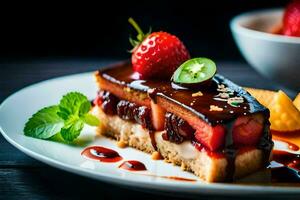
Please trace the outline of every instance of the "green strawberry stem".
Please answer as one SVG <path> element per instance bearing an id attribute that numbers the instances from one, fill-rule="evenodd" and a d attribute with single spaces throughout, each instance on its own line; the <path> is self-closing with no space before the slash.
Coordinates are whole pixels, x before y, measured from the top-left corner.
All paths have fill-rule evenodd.
<path id="1" fill-rule="evenodd" d="M 135 29 L 138 33 L 138 35 L 143 35 L 144 36 L 145 35 L 139 26 L 134 20 L 134 19 L 130 17 L 128 20 L 128 21 Z"/>
<path id="2" fill-rule="evenodd" d="M 133 52 L 136 47 L 140 45 L 143 41 L 151 32 L 151 27 L 149 31 L 149 32 L 145 34 L 139 26 L 134 20 L 133 18 L 129 18 L 128 21 L 134 28 L 137 31 L 138 35 L 137 34 L 136 39 L 134 39 L 130 37 L 129 36 L 129 41 L 134 48 L 130 51 L 128 52 Z"/>

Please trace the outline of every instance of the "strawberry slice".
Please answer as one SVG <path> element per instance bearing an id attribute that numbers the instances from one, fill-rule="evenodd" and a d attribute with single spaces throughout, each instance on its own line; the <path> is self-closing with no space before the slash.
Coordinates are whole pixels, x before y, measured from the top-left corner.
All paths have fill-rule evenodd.
<path id="1" fill-rule="evenodd" d="M 160 131 L 164 129 L 165 117 L 166 110 L 164 109 L 160 106 L 152 101 L 151 100 L 151 105 L 152 119 L 152 123 L 155 129 L 156 130 Z"/>
<path id="2" fill-rule="evenodd" d="M 196 130 L 195 134 L 195 138 L 198 142 L 202 144 L 206 147 L 211 151 L 215 151 L 219 149 L 224 146 L 226 130 L 224 126 L 220 125 L 215 126 L 213 127 L 208 124 L 202 120 L 198 119 L 200 120 L 194 121 L 188 121 L 191 126 Z"/>
<path id="3" fill-rule="evenodd" d="M 235 122 L 233 126 L 233 133 L 232 131 L 234 144 L 237 146 L 242 146 L 246 145 L 249 146 L 253 146 L 257 144 L 262 135 L 263 129 L 263 121 L 261 116 L 259 115 L 258 115 L 250 117 L 248 116 L 243 116 L 238 118 Z"/>
<path id="4" fill-rule="evenodd" d="M 206 125 L 208 126 L 203 128 L 205 129 L 197 129 L 195 134 L 195 138 L 202 144 L 207 147 L 210 151 L 215 151 L 219 149 L 224 146 L 226 130 L 224 126 L 220 125 L 218 125 L 214 127 L 209 127 L 209 125 Z"/>
<path id="5" fill-rule="evenodd" d="M 234 122 L 233 129 L 233 143 L 238 147 L 247 145 L 248 146 L 255 146 L 258 142 L 262 135 L 263 129 L 263 119 L 261 115 L 255 115 L 253 116 L 244 116 L 240 117 Z M 206 147 L 211 151 L 215 151 L 221 149 L 225 145 L 226 128 L 222 125 L 218 125 L 213 127 L 207 124 L 201 120 L 197 120 L 197 123 L 190 124 L 196 129 L 195 135 L 195 139 Z"/>

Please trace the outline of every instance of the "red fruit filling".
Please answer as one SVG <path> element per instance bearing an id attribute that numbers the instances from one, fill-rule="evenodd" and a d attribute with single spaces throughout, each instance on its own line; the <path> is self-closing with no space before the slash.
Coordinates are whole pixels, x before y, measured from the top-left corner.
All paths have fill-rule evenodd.
<path id="1" fill-rule="evenodd" d="M 117 105 L 117 113 L 119 117 L 125 120 L 129 120 L 134 121 L 141 125 L 142 125 L 142 127 L 150 130 L 154 129 L 152 127 L 151 113 L 150 109 L 144 106 L 139 106 L 136 104 L 125 100 L 121 100 Z"/>
<path id="2" fill-rule="evenodd" d="M 238 147 L 245 146 L 255 146 L 259 141 L 262 136 L 263 132 L 263 119 L 261 115 L 254 115 L 252 116 L 246 116 L 238 117 L 233 124 L 232 133 L 232 138 L 234 146 Z M 224 148 L 226 136 L 226 129 L 224 125 L 217 125 L 213 127 L 203 122 L 196 125 L 195 139 L 206 147 L 211 151 L 216 151 Z"/>
<path id="3" fill-rule="evenodd" d="M 165 109 L 164 109 L 160 106 L 152 101 L 151 102 L 151 109 L 152 117 L 152 121 L 154 128 L 154 129 L 159 131 L 164 130 L 165 115 L 166 111 Z"/>
<path id="4" fill-rule="evenodd" d="M 183 142 L 184 140 L 191 139 L 195 131 L 186 121 L 171 113 L 167 112 L 165 116 L 165 128 L 166 132 L 162 135 L 164 140 L 169 140 L 167 141 L 173 142 L 178 144 Z"/>
<path id="5" fill-rule="evenodd" d="M 226 130 L 224 126 L 220 125 L 214 126 L 216 127 L 211 127 L 210 125 L 206 124 L 202 127 L 204 128 L 196 129 L 195 135 L 195 139 L 206 147 L 211 151 L 216 151 L 224 147 L 225 138 Z"/>
<path id="6" fill-rule="evenodd" d="M 113 115 L 116 114 L 116 106 L 119 100 L 118 98 L 109 92 L 107 91 L 102 90 L 100 91 L 99 91 L 97 96 L 95 100 L 94 99 L 94 104 L 100 106 L 105 113 L 109 115 Z"/>
<path id="7" fill-rule="evenodd" d="M 151 106 L 151 109 L 145 106 L 139 106 L 138 104 L 123 100 L 118 99 L 117 97 L 106 91 L 100 91 L 97 98 L 94 101 L 95 104 L 101 107 L 104 112 L 109 115 L 114 115 L 116 114 L 121 118 L 125 120 L 134 121 L 137 123 L 150 130 L 165 130 L 162 136 L 164 140 L 179 144 L 187 140 L 192 140 L 196 148 L 200 145 L 202 150 L 204 148 L 212 152 L 220 152 L 223 148 L 224 150 L 227 131 L 225 125 L 220 125 L 212 126 L 202 120 L 192 120 L 186 121 L 172 113 L 168 112 L 158 106 Z M 246 146 L 256 146 L 262 136 L 264 127 L 263 124 L 264 120 L 262 115 L 255 115 L 238 117 L 234 122 L 232 128 L 232 141 L 234 146 L 240 148 Z M 156 120 L 152 119 L 155 115 Z"/>
<path id="8" fill-rule="evenodd" d="M 257 115 L 255 116 L 249 117 L 245 116 L 239 117 L 235 122 L 233 126 L 233 130 L 232 135 L 233 133 L 233 139 L 234 143 L 238 146 L 242 146 L 249 145 L 247 146 L 255 145 L 257 144 L 262 136 L 263 130 L 263 119 Z"/>
<path id="9" fill-rule="evenodd" d="M 145 106 L 139 106 L 136 104 L 125 100 L 121 100 L 109 92 L 107 91 L 99 91 L 97 98 L 94 100 L 94 104 L 101 107 L 104 113 L 108 114 L 109 115 L 116 115 L 116 114 L 121 118 L 125 120 L 132 121 L 134 121 L 139 124 L 144 128 L 151 130 L 153 129 L 152 123 L 151 110 Z"/>

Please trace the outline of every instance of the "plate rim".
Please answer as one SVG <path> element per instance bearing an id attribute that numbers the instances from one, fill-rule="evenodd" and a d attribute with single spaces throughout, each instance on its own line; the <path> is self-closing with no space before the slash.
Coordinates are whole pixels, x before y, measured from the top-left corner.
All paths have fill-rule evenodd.
<path id="1" fill-rule="evenodd" d="M 289 195 L 300 194 L 300 187 L 282 186 L 273 186 L 251 185 L 246 185 L 240 184 L 236 185 L 232 185 L 224 183 L 209 183 L 201 185 L 197 185 L 197 183 L 185 184 L 173 184 L 170 182 L 155 182 L 137 181 L 114 177 L 106 174 L 100 171 L 93 171 L 78 167 L 75 167 L 70 164 L 62 162 L 56 160 L 29 149 L 11 138 L 5 131 L 0 123 L 0 131 L 5 140 L 7 141 L 16 148 L 28 156 L 33 158 L 52 167 L 75 174 L 97 180 L 115 184 L 125 186 L 141 188 L 147 188 L 162 192 L 166 192 L 187 193 L 193 195 L 197 194 L 216 195 L 216 190 L 222 193 L 218 195 L 257 195 L 280 194 Z M 31 88 L 56 81 L 62 80 L 67 78 L 71 78 L 85 76 L 89 74 L 92 75 L 93 71 L 78 73 L 56 77 L 34 83 L 24 87 L 16 91 L 4 99 L 0 105 L 0 115 L 3 109 L 6 105 L 14 96 Z"/>

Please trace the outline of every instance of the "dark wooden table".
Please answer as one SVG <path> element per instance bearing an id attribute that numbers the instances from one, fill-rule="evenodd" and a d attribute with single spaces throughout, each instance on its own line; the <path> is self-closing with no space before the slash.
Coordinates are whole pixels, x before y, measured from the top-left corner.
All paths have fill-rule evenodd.
<path id="1" fill-rule="evenodd" d="M 98 199 L 166 199 L 181 199 L 181 197 L 172 197 L 161 194 L 154 194 L 149 191 L 136 191 L 131 188 L 125 188 L 86 178 L 53 168 L 31 158 L 18 150 L 8 143 L 1 135 L 0 138 L 0 199 L 87 199 L 88 197 Z M 18 90 L 26 86 L 46 79 L 69 74 L 92 71 L 113 61 L 94 60 L 59 59 L 31 61 L 17 61 L 4 63 L 0 63 L 0 103 L 8 96 Z M 277 85 L 264 79 L 245 63 L 227 62 L 217 62 L 218 66 L 219 72 L 236 82 L 244 86 L 249 86 L 261 88 L 278 89 Z M 198 196 L 197 199 L 232 199 L 232 197 L 222 197 L 217 194 L 214 197 Z M 241 199 L 237 197 L 233 199 Z"/>

